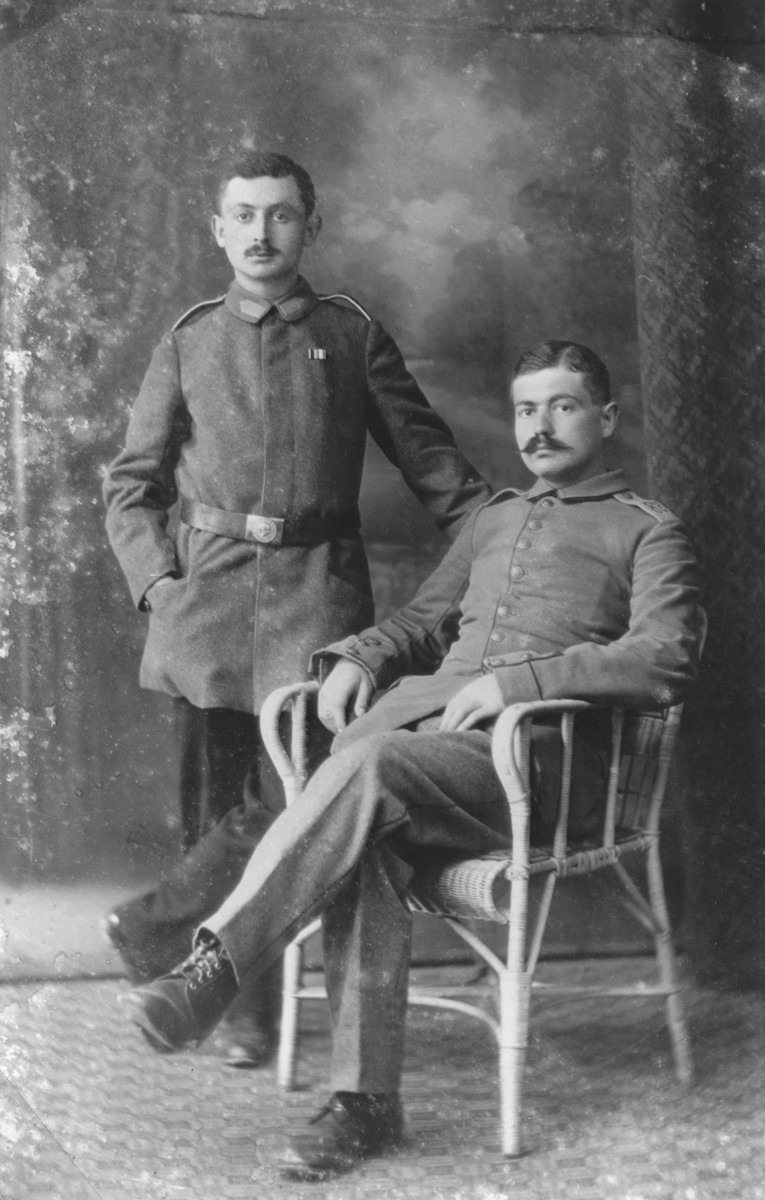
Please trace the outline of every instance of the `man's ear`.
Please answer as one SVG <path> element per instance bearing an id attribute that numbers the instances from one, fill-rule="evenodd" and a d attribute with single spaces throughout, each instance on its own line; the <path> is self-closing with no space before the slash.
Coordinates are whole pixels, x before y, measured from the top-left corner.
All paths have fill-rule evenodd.
<path id="1" fill-rule="evenodd" d="M 305 228 L 303 245 L 307 247 L 311 245 L 316 241 L 322 226 L 322 218 L 317 214 L 313 214 L 307 219 Z"/>
<path id="2" fill-rule="evenodd" d="M 619 409 L 618 405 L 614 400 L 603 406 L 601 417 L 601 426 L 604 439 L 611 437 L 615 431 L 617 425 L 619 413 Z"/>
<path id="3" fill-rule="evenodd" d="M 223 229 L 223 218 L 218 214 L 216 213 L 211 216 L 211 228 L 215 239 L 218 245 L 222 248 L 225 244 L 225 241 Z"/>

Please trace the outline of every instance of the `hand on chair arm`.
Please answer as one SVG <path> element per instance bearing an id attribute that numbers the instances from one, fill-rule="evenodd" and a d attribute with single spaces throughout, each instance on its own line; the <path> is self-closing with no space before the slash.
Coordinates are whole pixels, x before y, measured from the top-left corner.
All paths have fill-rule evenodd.
<path id="1" fill-rule="evenodd" d="M 445 709 L 440 726 L 440 730 L 454 732 L 467 730 L 498 715 L 506 705 L 497 680 L 492 673 L 473 680 L 464 687 L 450 700 Z"/>
<path id="2" fill-rule="evenodd" d="M 370 675 L 362 666 L 347 659 L 339 659 L 321 687 L 318 698 L 318 715 L 323 724 L 333 732 L 338 732 L 346 727 L 350 720 L 366 712 L 374 690 Z"/>

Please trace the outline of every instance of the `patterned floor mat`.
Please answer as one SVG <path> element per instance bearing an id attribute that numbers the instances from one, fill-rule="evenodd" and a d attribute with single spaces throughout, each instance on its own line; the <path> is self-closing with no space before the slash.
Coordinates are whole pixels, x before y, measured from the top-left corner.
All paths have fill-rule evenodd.
<path id="1" fill-rule="evenodd" d="M 765 1003 L 759 998 L 692 989 L 688 998 L 699 1078 L 695 1088 L 684 1092 L 675 1082 L 660 1008 L 649 1002 L 548 1002 L 535 1007 L 526 1088 L 525 1127 L 529 1153 L 520 1160 L 505 1160 L 500 1153 L 494 1047 L 487 1031 L 459 1015 L 411 1009 L 404 1090 L 408 1138 L 399 1151 L 370 1161 L 340 1181 L 308 1185 L 281 1179 L 276 1164 L 285 1139 L 324 1100 L 329 1041 L 324 1005 L 309 1005 L 300 1059 L 301 1090 L 286 1095 L 277 1089 L 272 1071 L 238 1072 L 224 1067 L 214 1039 L 196 1051 L 168 1057 L 154 1055 L 126 1022 L 115 997 L 127 985 L 121 980 L 88 980 L 0 986 L 0 1197 L 11 1200 L 339 1200 L 765 1200 Z"/>

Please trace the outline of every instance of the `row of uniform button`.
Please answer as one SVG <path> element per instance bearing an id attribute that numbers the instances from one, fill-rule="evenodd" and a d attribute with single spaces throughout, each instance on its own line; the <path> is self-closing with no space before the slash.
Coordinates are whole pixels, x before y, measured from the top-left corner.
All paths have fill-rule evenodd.
<path id="1" fill-rule="evenodd" d="M 516 543 L 516 549 L 521 550 L 526 550 L 532 548 L 532 540 L 523 534 Z M 510 569 L 510 577 L 516 581 L 524 576 L 524 570 L 522 566 L 515 564 Z M 526 527 L 528 530 L 537 531 L 541 529 L 543 524 L 541 520 L 533 518 L 527 522 Z M 546 507 L 550 507 L 554 505 L 554 501 L 548 498 L 544 498 L 540 503 Z"/>
<path id="2" fill-rule="evenodd" d="M 517 611 L 505 605 L 501 605 L 497 610 L 497 617 L 517 616 Z M 514 581 L 524 577 L 524 568 L 515 563 L 510 570 L 510 576 Z M 530 549 L 532 545 L 532 540 L 525 536 L 521 536 L 516 543 L 516 548 L 520 550 Z M 531 518 L 527 523 L 526 528 L 536 532 L 542 528 L 542 521 L 536 518 Z M 495 657 L 487 657 L 483 661 L 485 667 L 491 668 L 501 665 L 503 660 Z M 515 657 L 515 661 L 527 661 L 534 657 L 531 652 L 518 652 Z M 494 630 L 490 635 L 490 641 L 499 642 L 504 640 L 506 635 Z M 549 498 L 544 498 L 539 504 L 544 507 L 552 507 L 555 502 Z"/>

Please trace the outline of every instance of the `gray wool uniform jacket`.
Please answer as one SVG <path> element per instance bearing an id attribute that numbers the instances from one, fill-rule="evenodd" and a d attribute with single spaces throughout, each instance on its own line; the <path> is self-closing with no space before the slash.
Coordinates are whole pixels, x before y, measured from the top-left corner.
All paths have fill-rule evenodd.
<path id="1" fill-rule="evenodd" d="M 305 677 L 311 651 L 366 626 L 374 616 L 368 566 L 358 527 L 358 499 L 368 431 L 442 529 L 453 537 L 468 514 L 491 493 L 489 487 L 458 450 L 447 426 L 428 404 L 381 323 L 336 298 L 321 298 L 301 278 L 291 293 L 274 305 L 262 304 L 234 283 L 224 298 L 191 311 L 157 346 L 130 417 L 125 448 L 109 466 L 104 486 L 109 538 L 139 609 L 153 580 L 171 574 L 173 581 L 152 592 L 148 635 L 140 670 L 141 686 L 185 697 L 200 708 L 220 707 L 255 712 L 274 687 Z M 224 512 L 292 519 L 316 518 L 345 523 L 339 534 L 308 544 L 268 544 L 209 532 L 181 521 L 175 534 L 169 532 L 169 512 L 178 499 L 198 502 Z"/>
<path id="2" fill-rule="evenodd" d="M 474 513 L 435 572 L 425 581 L 412 602 L 383 623 L 315 653 L 312 672 L 321 678 L 340 656 L 362 665 L 379 693 L 369 712 L 351 723 L 335 740 L 335 750 L 369 734 L 402 728 L 443 710 L 453 695 L 473 679 L 492 672 L 496 676 L 505 704 L 567 698 L 642 710 L 660 710 L 681 701 L 697 675 L 699 649 L 699 592 L 696 559 L 682 523 L 660 503 L 636 496 L 618 469 L 557 490 L 540 478 L 526 494 L 504 489 Z"/>

